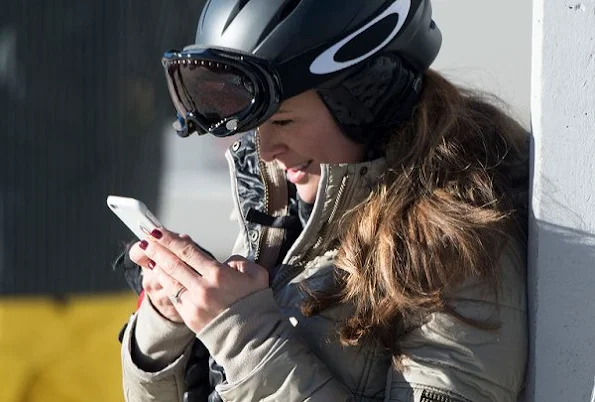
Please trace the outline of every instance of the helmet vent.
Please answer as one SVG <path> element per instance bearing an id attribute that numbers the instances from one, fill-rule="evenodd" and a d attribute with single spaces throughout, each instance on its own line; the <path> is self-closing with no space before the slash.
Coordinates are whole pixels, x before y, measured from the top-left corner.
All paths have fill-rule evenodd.
<path id="1" fill-rule="evenodd" d="M 250 0 L 239 0 L 229 14 L 229 16 L 223 28 L 223 32 L 225 32 L 229 26 L 234 20 L 245 6 L 249 3 Z"/>
<path id="2" fill-rule="evenodd" d="M 301 1 L 302 0 L 290 0 L 285 3 L 279 14 L 279 22 L 281 22 L 287 18 L 297 7 Z"/>
<path id="3" fill-rule="evenodd" d="M 259 43 L 263 40 L 281 23 L 288 17 L 290 16 L 293 11 L 297 8 L 301 1 L 302 0 L 285 0 L 284 3 L 276 15 L 276 17 L 271 20 L 263 31 L 259 39 Z"/>

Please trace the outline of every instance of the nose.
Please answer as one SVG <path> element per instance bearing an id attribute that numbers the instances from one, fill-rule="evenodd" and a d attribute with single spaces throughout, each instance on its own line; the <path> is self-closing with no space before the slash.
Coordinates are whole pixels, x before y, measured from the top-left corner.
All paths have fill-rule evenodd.
<path id="1" fill-rule="evenodd" d="M 266 162 L 270 162 L 276 159 L 288 150 L 287 145 L 283 142 L 282 138 L 274 129 L 271 125 L 265 123 L 257 130 L 260 158 Z"/>

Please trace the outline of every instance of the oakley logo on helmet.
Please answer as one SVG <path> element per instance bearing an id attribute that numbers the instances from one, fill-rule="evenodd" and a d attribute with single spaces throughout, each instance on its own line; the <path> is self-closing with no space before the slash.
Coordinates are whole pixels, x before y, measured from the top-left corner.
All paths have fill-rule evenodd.
<path id="1" fill-rule="evenodd" d="M 380 15 L 358 30 L 331 47 L 318 56 L 313 62 L 310 67 L 310 72 L 314 74 L 322 75 L 336 72 L 354 65 L 368 58 L 382 49 L 398 34 L 403 27 L 411 8 L 411 0 L 397 0 Z M 388 16 L 396 13 L 398 16 L 397 22 L 393 30 L 382 43 L 362 56 L 343 62 L 336 61 L 335 57 L 342 48 L 351 41 Z"/>

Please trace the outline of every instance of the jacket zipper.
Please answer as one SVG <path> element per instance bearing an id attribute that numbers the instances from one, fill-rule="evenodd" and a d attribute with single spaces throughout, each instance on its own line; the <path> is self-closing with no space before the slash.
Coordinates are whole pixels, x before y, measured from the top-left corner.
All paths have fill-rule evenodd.
<path id="1" fill-rule="evenodd" d="M 313 245 L 306 253 L 303 259 L 305 261 L 309 261 L 312 257 L 315 251 L 322 243 L 327 236 L 327 232 L 331 222 L 333 221 L 337 212 L 342 205 L 343 197 L 345 190 L 347 186 L 348 177 L 347 175 L 343 177 L 339 190 L 337 194 L 336 201 L 331 212 L 328 219 L 321 228 L 317 239 Z"/>
<path id="2" fill-rule="evenodd" d="M 461 402 L 460 400 L 441 393 L 439 393 L 429 390 L 424 390 L 421 397 L 420 402 Z"/>
<path id="3" fill-rule="evenodd" d="M 264 186 L 264 200 L 265 204 L 264 211 L 265 213 L 269 214 L 269 182 L 268 177 L 266 171 L 266 165 L 262 160 L 260 156 L 260 139 L 258 129 L 255 134 L 255 142 L 257 155 L 259 166 L 261 180 Z M 262 228 L 255 253 L 254 257 L 256 262 L 258 259 L 261 251 L 262 245 L 262 239 L 264 238 L 264 234 L 265 228 Z"/>
<path id="4" fill-rule="evenodd" d="M 342 203 L 347 185 L 348 176 L 344 176 L 342 180 L 333 209 L 328 219 L 320 230 L 319 235 L 313 246 L 306 253 L 302 260 L 303 261 L 309 261 L 313 254 L 315 249 L 322 243 L 325 238 L 330 223 L 334 218 Z M 290 266 L 277 277 L 271 286 L 273 293 L 285 286 L 305 269 L 303 262 Z"/>

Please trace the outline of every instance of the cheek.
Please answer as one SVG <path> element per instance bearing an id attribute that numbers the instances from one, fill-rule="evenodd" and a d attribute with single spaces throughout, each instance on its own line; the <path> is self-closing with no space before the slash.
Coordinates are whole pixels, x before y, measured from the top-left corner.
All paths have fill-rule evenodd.
<path id="1" fill-rule="evenodd" d="M 342 132 L 330 115 L 325 114 L 324 117 L 318 120 L 317 138 L 315 140 L 315 146 L 319 148 L 319 152 L 324 156 L 324 163 L 354 163 L 361 162 L 365 156 L 365 146 L 361 144 L 352 141 Z"/>
<path id="2" fill-rule="evenodd" d="M 286 142 L 291 149 L 305 158 L 311 159 L 323 164 L 334 163 L 354 163 L 361 162 L 365 156 L 365 149 L 364 145 L 353 142 L 344 135 L 331 117 L 325 118 L 316 118 L 314 116 L 310 119 L 304 117 L 300 118 L 301 124 L 297 124 L 291 132 L 286 132 Z"/>
<path id="3" fill-rule="evenodd" d="M 326 133 L 322 133 L 316 140 L 311 143 L 311 147 L 312 153 L 320 163 L 328 163 L 332 164 L 345 163 L 358 163 L 364 160 L 365 156 L 365 146 L 351 141 L 339 131 L 331 134 Z"/>
<path id="4" fill-rule="evenodd" d="M 314 160 L 320 163 L 325 163 L 326 147 L 324 143 L 324 137 L 318 128 L 309 125 L 298 128 L 300 129 L 293 131 L 291 136 L 286 142 L 293 151 L 305 158 Z"/>

